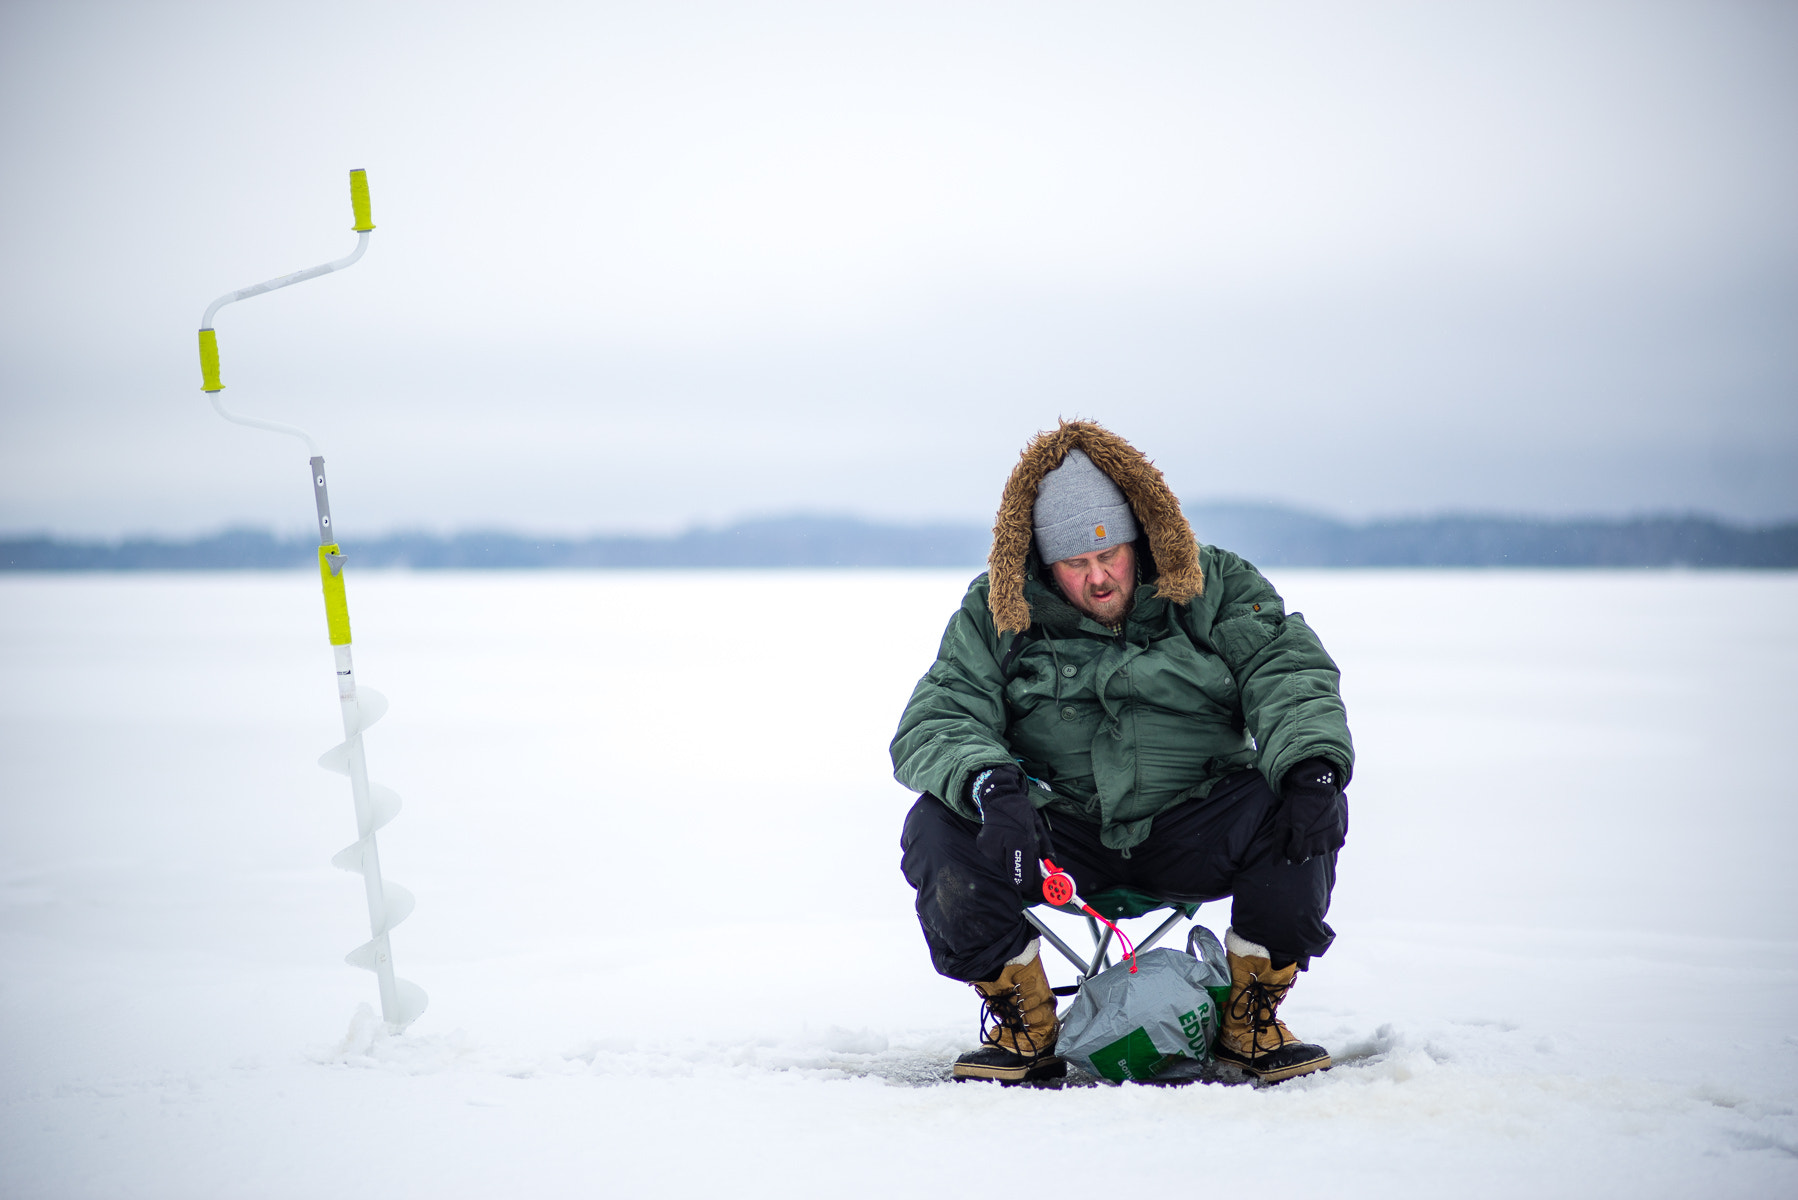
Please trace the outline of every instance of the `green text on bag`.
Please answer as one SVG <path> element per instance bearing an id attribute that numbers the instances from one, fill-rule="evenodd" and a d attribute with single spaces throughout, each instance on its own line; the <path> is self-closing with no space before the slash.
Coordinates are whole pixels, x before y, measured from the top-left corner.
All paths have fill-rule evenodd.
<path id="1" fill-rule="evenodd" d="M 1100 1073 L 1114 1082 L 1151 1079 L 1169 1063 L 1183 1055 L 1167 1055 L 1157 1050 L 1145 1028 L 1139 1026 L 1125 1036 L 1093 1053 L 1091 1060 Z"/>

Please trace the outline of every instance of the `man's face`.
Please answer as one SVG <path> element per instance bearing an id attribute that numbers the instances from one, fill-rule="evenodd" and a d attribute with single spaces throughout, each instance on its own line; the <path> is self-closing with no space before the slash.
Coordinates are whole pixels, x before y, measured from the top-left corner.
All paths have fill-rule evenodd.
<path id="1" fill-rule="evenodd" d="M 1105 550 L 1069 558 L 1054 563 L 1051 568 L 1056 582 L 1065 596 L 1078 608 L 1103 624 L 1116 624 L 1128 612 L 1136 582 L 1134 544 L 1123 544 Z"/>

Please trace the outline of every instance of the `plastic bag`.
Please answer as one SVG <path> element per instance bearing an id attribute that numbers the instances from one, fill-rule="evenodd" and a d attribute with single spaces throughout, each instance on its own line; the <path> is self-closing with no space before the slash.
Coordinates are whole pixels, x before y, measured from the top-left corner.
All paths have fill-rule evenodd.
<path id="1" fill-rule="evenodd" d="M 1127 959 L 1086 980 L 1064 1020 L 1056 1052 L 1092 1074 L 1117 1082 L 1150 1079 L 1180 1058 L 1208 1062 L 1231 987 L 1225 950 L 1210 929 L 1194 925 L 1189 935 L 1187 952 L 1161 947 L 1136 955 L 1137 971 L 1131 975 Z"/>

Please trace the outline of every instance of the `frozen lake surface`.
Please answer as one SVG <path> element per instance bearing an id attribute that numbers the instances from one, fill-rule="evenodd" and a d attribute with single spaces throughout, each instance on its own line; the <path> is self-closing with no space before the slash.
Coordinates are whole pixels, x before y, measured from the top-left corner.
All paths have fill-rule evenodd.
<path id="1" fill-rule="evenodd" d="M 399 971 L 431 992 L 431 1009 L 403 1036 L 386 1036 L 366 1014 L 374 979 L 340 961 L 367 933 L 360 881 L 327 865 L 355 833 L 347 784 L 313 764 L 341 735 L 315 575 L 0 577 L 0 1196 L 958 1195 L 989 1187 L 1075 1194 L 1586 1196 L 1798 1196 L 1798 737 L 1798 576 L 1786 573 L 1277 572 L 1273 580 L 1338 658 L 1360 757 L 1335 909 L 1338 945 L 1301 980 L 1282 1014 L 1341 1065 L 1283 1086 L 1028 1090 L 943 1082 L 977 1024 L 971 992 L 931 973 L 897 866 L 898 824 L 911 798 L 891 780 L 885 744 L 970 572 L 351 574 L 358 675 L 393 703 L 367 740 L 372 775 L 404 795 L 407 808 L 380 836 L 385 873 L 417 893 L 418 910 L 393 936 Z M 1225 904 L 1199 918 L 1221 934 Z"/>

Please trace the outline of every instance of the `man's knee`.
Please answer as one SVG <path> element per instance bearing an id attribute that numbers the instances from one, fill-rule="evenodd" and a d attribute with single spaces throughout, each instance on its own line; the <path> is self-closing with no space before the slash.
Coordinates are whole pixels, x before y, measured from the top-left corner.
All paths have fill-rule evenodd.
<path id="1" fill-rule="evenodd" d="M 921 795 L 908 812 L 903 826 L 900 844 L 902 853 L 901 870 L 913 887 L 918 888 L 935 864 L 948 860 L 961 860 L 972 856 L 980 825 L 958 815 L 934 795 L 926 793 Z"/>
<path id="2" fill-rule="evenodd" d="M 941 974 L 965 981 L 994 979 L 1005 962 L 1022 950 L 1032 935 L 1014 890 L 1000 870 L 980 854 L 974 842 L 981 826 L 951 811 L 935 797 L 925 793 L 908 813 L 901 841 L 903 874 L 917 892 L 916 910 L 935 967 Z"/>

